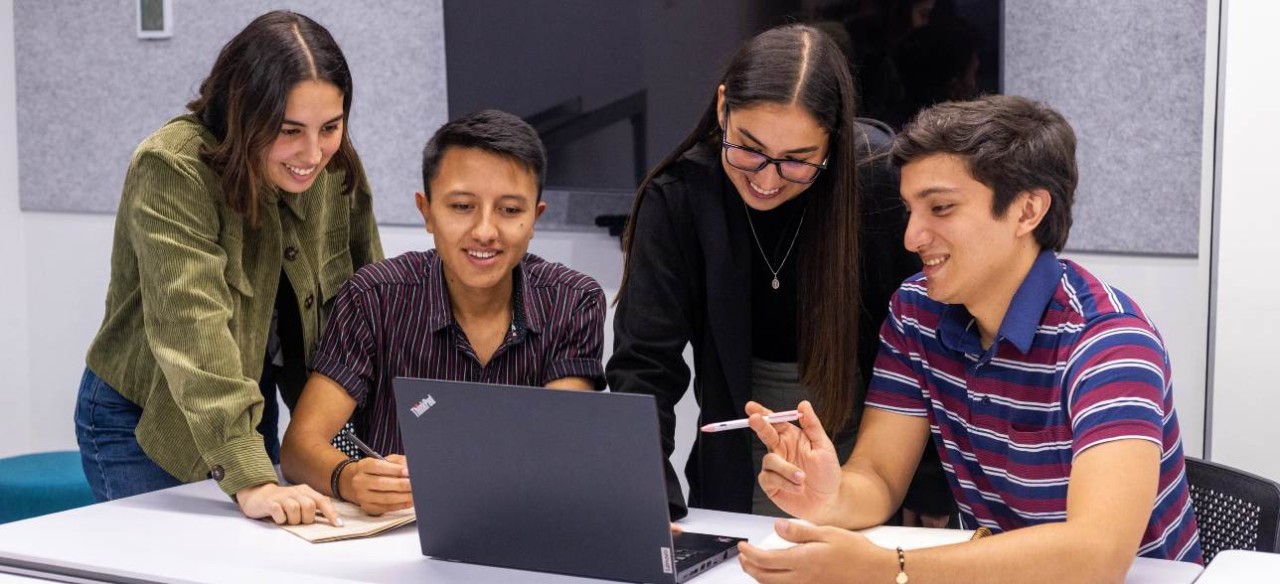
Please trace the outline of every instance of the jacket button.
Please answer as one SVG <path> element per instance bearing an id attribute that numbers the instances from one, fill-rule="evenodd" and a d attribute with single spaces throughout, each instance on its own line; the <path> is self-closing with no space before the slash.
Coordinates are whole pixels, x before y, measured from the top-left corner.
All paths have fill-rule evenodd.
<path id="1" fill-rule="evenodd" d="M 309 309 L 314 305 L 314 294 L 309 294 L 304 301 L 304 308 Z"/>
<path id="2" fill-rule="evenodd" d="M 224 478 L 225 474 L 223 467 L 220 465 L 214 465 L 211 469 L 210 475 L 212 479 L 216 481 L 220 481 Z"/>
<path id="3" fill-rule="evenodd" d="M 289 261 L 294 261 L 298 254 L 298 250 L 294 247 L 291 246 L 285 249 L 284 255 L 285 259 Z"/>

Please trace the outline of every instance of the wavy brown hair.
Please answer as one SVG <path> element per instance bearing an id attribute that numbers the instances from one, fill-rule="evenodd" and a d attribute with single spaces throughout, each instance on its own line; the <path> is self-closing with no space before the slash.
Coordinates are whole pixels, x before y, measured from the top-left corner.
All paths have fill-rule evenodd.
<path id="1" fill-rule="evenodd" d="M 343 95 L 343 126 L 341 144 L 328 166 L 344 171 L 343 193 L 352 193 L 363 180 L 360 161 L 347 133 L 353 87 L 346 59 L 327 29 L 304 15 L 286 11 L 272 11 L 256 18 L 222 48 L 209 74 L 200 85 L 199 95 L 185 106 L 218 139 L 217 145 L 201 150 L 202 159 L 218 173 L 227 203 L 233 210 L 247 217 L 251 225 L 257 225 L 260 201 L 263 193 L 275 188 L 266 175 L 265 158 L 280 129 L 289 93 L 298 83 L 311 80 L 328 82 L 337 87 Z"/>
<path id="2" fill-rule="evenodd" d="M 702 144 L 719 150 L 722 133 L 718 120 L 730 110 L 762 104 L 795 104 L 805 109 L 830 136 L 829 167 L 808 190 L 813 220 L 804 222 L 800 238 L 802 247 L 811 251 L 799 257 L 799 280 L 797 350 L 801 383 L 812 393 L 819 416 L 828 432 L 838 432 L 851 424 L 860 388 L 857 379 L 857 336 L 860 305 L 858 240 L 859 208 L 854 87 L 845 55 L 824 33 L 809 25 L 790 24 L 768 30 L 747 42 L 736 54 L 719 83 L 724 85 L 725 111 L 716 112 L 716 91 L 694 130 L 643 179 L 634 200 L 631 217 L 636 218 L 650 182 L 669 168 L 682 154 Z M 629 222 L 623 237 L 624 273 L 618 297 L 626 293 L 635 228 L 634 220 Z"/>

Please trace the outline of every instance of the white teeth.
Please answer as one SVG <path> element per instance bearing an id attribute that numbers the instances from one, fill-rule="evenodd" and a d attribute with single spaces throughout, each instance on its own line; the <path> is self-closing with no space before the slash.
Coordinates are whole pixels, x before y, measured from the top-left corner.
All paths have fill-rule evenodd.
<path id="1" fill-rule="evenodd" d="M 945 261 L 950 257 L 948 256 L 941 256 L 926 260 L 923 262 L 925 266 L 930 266 L 930 267 L 939 265 Z"/>
<path id="2" fill-rule="evenodd" d="M 783 188 L 781 186 L 773 189 L 767 190 L 762 188 L 758 185 L 752 181 L 748 181 L 752 188 L 761 194 L 767 196 L 775 194 Z"/>
<path id="3" fill-rule="evenodd" d="M 469 256 L 479 259 L 488 259 L 493 257 L 498 253 L 495 251 L 474 251 L 468 250 L 467 252 Z"/>
<path id="4" fill-rule="evenodd" d="M 286 164 L 285 163 L 286 168 L 292 173 L 301 176 L 309 176 L 315 171 L 317 167 L 313 166 L 305 169 Z"/>

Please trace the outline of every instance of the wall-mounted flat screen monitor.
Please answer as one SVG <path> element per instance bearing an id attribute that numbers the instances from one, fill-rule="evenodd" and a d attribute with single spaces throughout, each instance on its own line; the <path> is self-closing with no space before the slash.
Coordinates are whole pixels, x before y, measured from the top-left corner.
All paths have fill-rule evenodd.
<path id="1" fill-rule="evenodd" d="M 451 117 L 490 107 L 513 112 L 535 125 L 549 149 L 548 188 L 615 191 L 634 189 L 648 167 L 662 159 L 690 130 L 708 104 L 720 74 L 742 42 L 769 27 L 790 22 L 812 23 L 828 33 L 848 56 L 860 94 L 859 115 L 878 119 L 897 129 L 924 105 L 1000 91 L 1001 0 L 520 0 L 444 1 L 444 11 L 449 113 Z"/>

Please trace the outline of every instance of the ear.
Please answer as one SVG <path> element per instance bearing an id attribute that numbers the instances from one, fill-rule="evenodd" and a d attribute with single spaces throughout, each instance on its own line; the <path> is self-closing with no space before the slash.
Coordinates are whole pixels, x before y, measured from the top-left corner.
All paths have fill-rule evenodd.
<path id="1" fill-rule="evenodd" d="M 1021 193 L 1017 204 L 1018 218 L 1018 223 L 1016 235 L 1020 237 L 1033 233 L 1045 217 L 1052 204 L 1052 198 L 1046 189 L 1039 188 Z"/>
<path id="2" fill-rule="evenodd" d="M 535 212 L 535 221 L 546 211 L 547 205 L 546 201 L 541 201 L 536 205 Z"/>
<path id="3" fill-rule="evenodd" d="M 423 218 L 426 229 L 428 233 L 434 234 L 432 218 L 431 214 L 430 201 L 427 195 L 422 192 L 415 192 L 415 204 Z"/>
<path id="4" fill-rule="evenodd" d="M 717 90 L 716 111 L 717 121 L 722 133 L 725 129 L 725 85 L 720 84 Z"/>

